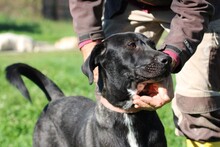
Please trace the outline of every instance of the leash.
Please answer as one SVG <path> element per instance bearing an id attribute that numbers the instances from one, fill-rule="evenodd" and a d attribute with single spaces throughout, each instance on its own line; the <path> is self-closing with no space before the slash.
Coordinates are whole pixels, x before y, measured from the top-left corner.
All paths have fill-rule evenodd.
<path id="1" fill-rule="evenodd" d="M 99 99 L 101 104 L 110 110 L 120 113 L 135 113 L 141 111 L 141 109 L 131 108 L 126 110 L 118 107 L 113 106 L 110 102 L 109 104 L 109 101 L 105 98 L 101 96 L 100 97 Z"/>

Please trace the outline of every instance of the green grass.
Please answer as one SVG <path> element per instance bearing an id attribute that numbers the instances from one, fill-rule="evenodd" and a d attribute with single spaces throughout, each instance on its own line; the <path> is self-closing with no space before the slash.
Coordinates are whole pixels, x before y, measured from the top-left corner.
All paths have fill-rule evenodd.
<path id="1" fill-rule="evenodd" d="M 0 82 L 1 80 L 0 88 L 1 86 L 0 95 L 0 147 L 28 147 L 32 146 L 32 137 L 34 126 L 42 110 L 47 103 L 47 101 L 44 95 L 39 88 L 29 81 L 30 80 L 25 79 L 25 82 L 29 88 L 33 103 L 29 103 L 15 88 L 8 84 L 5 78 L 4 71 L 5 67 L 13 63 L 18 62 L 22 62 L 27 63 L 32 66 L 40 70 L 54 81 L 63 90 L 66 95 L 83 95 L 94 99 L 94 86 L 90 86 L 88 83 L 88 79 L 83 75 L 80 68 L 82 61 L 80 52 L 76 51 L 70 51 L 66 52 L 61 52 L 39 53 L 24 53 L 20 54 L 10 53 L 0 53 Z M 169 147 L 184 147 L 184 142 L 183 138 L 174 136 L 174 126 L 172 118 L 172 114 L 170 104 L 168 104 L 162 108 L 158 111 L 165 128 Z"/>

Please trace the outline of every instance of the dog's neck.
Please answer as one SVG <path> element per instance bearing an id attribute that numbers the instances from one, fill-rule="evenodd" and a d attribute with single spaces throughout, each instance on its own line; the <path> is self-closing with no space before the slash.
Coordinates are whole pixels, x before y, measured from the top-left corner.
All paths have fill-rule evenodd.
<path id="1" fill-rule="evenodd" d="M 115 112 L 122 113 L 135 113 L 140 111 L 142 110 L 134 108 L 126 109 L 126 110 L 119 107 L 113 106 L 107 99 L 102 96 L 101 95 L 99 99 L 101 104 L 108 109 Z"/>

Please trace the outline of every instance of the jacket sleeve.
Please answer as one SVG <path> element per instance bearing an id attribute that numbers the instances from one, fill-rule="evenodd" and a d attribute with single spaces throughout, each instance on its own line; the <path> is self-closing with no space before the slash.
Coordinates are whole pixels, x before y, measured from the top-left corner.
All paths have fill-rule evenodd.
<path id="1" fill-rule="evenodd" d="M 79 38 L 79 42 L 82 42 L 86 40 L 96 40 L 103 39 L 104 37 L 102 29 L 101 20 L 103 8 L 103 0 L 69 0 L 69 4 L 70 12 L 72 16 L 74 29 L 77 34 Z"/>
<path id="2" fill-rule="evenodd" d="M 176 14 L 172 20 L 171 23 L 170 31 L 164 42 L 163 47 L 165 50 L 169 50 L 176 53 L 179 58 L 180 62 L 176 68 L 173 72 L 175 73 L 179 71 L 185 63 L 194 53 L 198 45 L 201 41 L 204 33 L 207 28 L 212 15 L 214 14 L 214 9 L 212 5 L 212 4 L 205 0 L 173 0 L 172 5 L 171 3 L 171 8 Z"/>

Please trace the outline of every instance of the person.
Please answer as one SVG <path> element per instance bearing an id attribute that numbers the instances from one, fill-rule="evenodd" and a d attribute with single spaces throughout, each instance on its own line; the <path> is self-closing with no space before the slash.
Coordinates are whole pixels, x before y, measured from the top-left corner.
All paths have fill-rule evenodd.
<path id="1" fill-rule="evenodd" d="M 142 33 L 152 40 L 157 44 L 164 31 L 169 32 L 160 48 L 160 50 L 169 55 L 172 59 L 172 73 L 176 74 L 176 90 L 174 99 L 172 101 L 172 106 L 174 114 L 174 120 L 176 127 L 176 134 L 187 137 L 187 147 L 204 145 L 213 146 L 220 146 L 220 101 L 217 100 L 220 98 L 220 70 L 220 47 L 219 43 L 220 27 L 220 1 L 218 0 L 144 0 L 69 0 L 70 11 L 73 18 L 73 23 L 74 29 L 77 34 L 79 41 L 79 47 L 82 53 L 84 61 L 88 57 L 95 45 L 105 38 L 115 33 L 131 31 Z M 147 96 L 142 96 L 134 95 L 134 102 L 136 109 L 151 109 L 155 110 L 170 102 L 173 97 L 172 95 L 171 81 L 164 85 L 159 83 L 156 90 L 157 94 L 151 97 Z M 97 70 L 95 70 L 95 79 L 97 79 Z"/>

